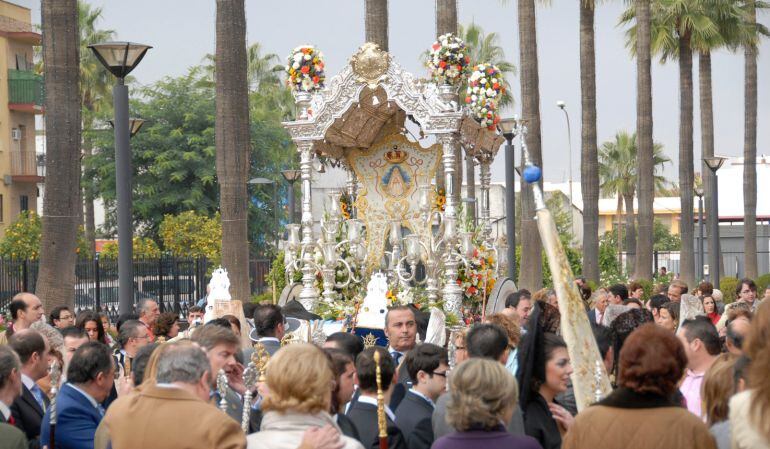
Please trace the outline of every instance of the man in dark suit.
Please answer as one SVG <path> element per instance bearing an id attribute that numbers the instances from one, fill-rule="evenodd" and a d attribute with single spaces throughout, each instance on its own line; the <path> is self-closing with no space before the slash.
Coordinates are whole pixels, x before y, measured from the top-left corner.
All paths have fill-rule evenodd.
<path id="1" fill-rule="evenodd" d="M 365 448 L 377 449 L 379 445 L 379 434 L 377 408 L 377 397 L 376 364 L 374 360 L 374 352 L 376 351 L 380 354 L 381 381 L 385 402 L 385 408 L 389 449 L 407 449 L 406 439 L 395 423 L 396 418 L 388 405 L 396 382 L 396 369 L 393 359 L 383 347 L 372 347 L 362 352 L 356 359 L 356 369 L 359 381 L 360 398 L 348 410 L 347 415 L 353 423 L 358 431 L 361 442 Z"/>
<path id="2" fill-rule="evenodd" d="M 7 345 L 0 345 L 0 423 L 6 423 L 13 424 L 14 420 L 12 416 L 11 407 L 20 394 L 22 386 L 21 375 L 21 363 L 17 354 Z"/>
<path id="3" fill-rule="evenodd" d="M 11 409 L 14 425 L 24 432 L 30 443 L 31 448 L 38 448 L 41 424 L 44 412 L 49 402 L 47 397 L 36 383 L 40 379 L 47 375 L 49 360 L 49 346 L 47 341 L 39 332 L 29 329 L 15 332 L 9 341 L 10 347 L 18 354 L 21 364 L 22 394 L 13 402 Z"/>
<path id="4" fill-rule="evenodd" d="M 590 324 L 595 325 L 602 324 L 603 316 L 606 309 L 608 305 L 609 298 L 609 294 L 604 290 L 600 289 L 596 292 L 594 308 L 589 311 L 588 314 Z"/>
<path id="5" fill-rule="evenodd" d="M 446 389 L 446 381 L 448 366 L 448 357 L 446 349 L 430 343 L 424 343 L 418 345 L 408 353 L 405 359 L 405 365 L 410 377 L 414 380 L 412 388 L 408 391 L 395 412 L 396 420 L 399 428 L 407 440 L 407 446 L 411 449 L 429 449 L 434 440 L 431 422 L 431 418 L 435 407 L 435 402 Z"/>
<path id="6" fill-rule="evenodd" d="M 64 384 L 57 396 L 56 411 L 57 422 L 53 439 L 56 447 L 60 449 L 93 449 L 96 430 L 104 414 L 104 410 L 100 404 L 107 398 L 113 387 L 115 368 L 109 348 L 101 342 L 91 341 L 77 349 L 70 362 L 67 375 L 68 382 Z M 50 408 L 44 416 L 41 431 L 41 445 L 51 447 Z"/>
<path id="7" fill-rule="evenodd" d="M 397 369 L 397 383 L 394 387 L 394 391 L 389 404 L 392 409 L 396 409 L 403 398 L 406 392 L 412 386 L 412 380 L 409 376 L 408 370 L 403 366 L 404 357 L 416 345 L 417 325 L 416 318 L 413 310 L 408 306 L 397 306 L 389 308 L 385 318 L 385 327 L 384 332 L 389 342 L 388 351 L 393 359 Z"/>
<path id="8" fill-rule="evenodd" d="M 254 309 L 254 322 L 255 328 L 251 331 L 249 336 L 252 341 L 257 342 L 263 345 L 270 356 L 272 356 L 281 348 L 281 341 L 286 334 L 296 329 L 299 323 L 295 320 L 292 320 L 292 324 L 288 323 L 283 314 L 280 306 L 272 304 L 261 304 Z M 250 357 L 250 352 L 244 351 L 244 358 Z"/>

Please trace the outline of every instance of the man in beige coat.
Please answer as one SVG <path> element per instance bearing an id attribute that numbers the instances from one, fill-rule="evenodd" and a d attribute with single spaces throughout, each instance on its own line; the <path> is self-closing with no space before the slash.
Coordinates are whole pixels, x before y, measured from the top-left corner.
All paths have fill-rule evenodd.
<path id="1" fill-rule="evenodd" d="M 112 404 L 104 418 L 106 434 L 97 435 L 96 449 L 106 447 L 106 441 L 111 442 L 112 449 L 149 448 L 159 449 L 194 448 L 246 449 L 246 437 L 236 422 L 208 402 L 212 380 L 209 360 L 201 348 L 189 342 L 167 343 L 157 362 L 156 384 L 145 384 L 134 393 L 120 398 Z"/>

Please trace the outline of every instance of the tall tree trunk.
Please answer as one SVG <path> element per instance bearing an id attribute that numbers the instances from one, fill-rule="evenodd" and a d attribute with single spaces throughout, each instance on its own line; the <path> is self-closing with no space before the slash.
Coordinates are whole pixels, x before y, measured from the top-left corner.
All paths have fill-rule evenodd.
<path id="1" fill-rule="evenodd" d="M 625 237 L 626 257 L 626 272 L 630 274 L 633 270 L 635 262 L 636 230 L 635 232 L 635 217 L 633 201 L 634 199 L 634 193 L 632 193 L 623 195 L 626 211 L 626 222 L 625 229 L 626 233 Z"/>
<path id="2" fill-rule="evenodd" d="M 617 197 L 616 221 L 617 229 L 616 235 L 617 241 L 617 247 L 618 265 L 621 276 L 623 273 L 623 260 L 622 256 L 623 248 L 623 227 L 622 223 L 623 211 L 623 198 L 619 191 Z"/>
<path id="3" fill-rule="evenodd" d="M 366 42 L 371 42 L 377 44 L 382 51 L 389 51 L 388 42 L 388 0 L 365 0 L 365 38 Z"/>
<path id="4" fill-rule="evenodd" d="M 247 179 L 250 147 L 246 39 L 246 26 L 244 0 L 217 0 L 216 19 L 216 102 L 215 135 L 217 176 L 220 187 L 220 207 L 222 223 L 222 265 L 228 270 L 233 298 L 244 301 L 250 299 L 249 276 L 249 257 L 247 231 L 248 203 L 247 190 Z"/>
<path id="5" fill-rule="evenodd" d="M 35 290 L 48 310 L 60 305 L 74 306 L 74 293 L 77 231 L 81 216 L 80 183 L 81 114 L 79 80 L 80 47 L 78 21 L 78 6 L 76 0 L 43 0 L 41 7 L 43 58 L 45 66 L 46 113 L 45 117 L 46 133 L 47 165 L 52 168 L 47 171 L 46 190 L 42 220 L 41 253 L 38 278 Z"/>
<path id="6" fill-rule="evenodd" d="M 637 138 L 638 152 L 637 156 L 638 176 L 638 233 L 636 250 L 635 279 L 651 279 L 652 271 L 653 241 L 653 221 L 654 177 L 653 148 L 652 89 L 651 70 L 650 21 L 650 0 L 635 0 L 635 8 L 637 24 L 636 56 L 637 62 Z"/>
<path id="7" fill-rule="evenodd" d="M 518 0 L 518 13 L 520 50 L 522 113 L 523 118 L 526 122 L 528 130 L 526 141 L 533 164 L 542 168 L 539 81 L 537 50 L 536 19 L 536 12 L 534 0 Z M 519 283 L 520 287 L 535 290 L 542 286 L 542 246 L 535 217 L 532 187 L 526 183 L 522 183 L 522 253 Z M 542 179 L 538 182 L 542 185 Z"/>
<path id="8" fill-rule="evenodd" d="M 436 37 L 449 33 L 458 34 L 458 21 L 457 0 L 436 0 L 435 6 L 436 10 Z M 436 187 L 441 190 L 445 189 L 444 170 L 442 164 L 439 164 L 436 173 Z"/>
<path id="9" fill-rule="evenodd" d="M 757 61 L 756 46 L 752 43 L 745 47 L 745 77 L 744 92 L 745 96 L 744 127 L 744 166 L 743 185 L 744 207 L 744 254 L 745 276 L 752 279 L 758 276 L 757 257 L 756 214 L 757 195 L 756 162 L 757 118 L 757 103 L 758 99 L 757 86 Z M 748 0 L 747 5 L 749 9 L 749 20 L 752 25 L 756 22 L 756 11 L 754 0 Z"/>
<path id="10" fill-rule="evenodd" d="M 679 127 L 679 175 L 681 208 L 680 223 L 680 232 L 682 243 L 680 258 L 680 275 L 682 280 L 692 287 L 695 285 L 694 256 L 694 221 L 693 198 L 694 167 L 693 162 L 693 82 L 691 38 L 690 33 L 688 32 L 679 37 L 680 122 Z"/>
<path id="11" fill-rule="evenodd" d="M 83 186 L 84 220 L 85 239 L 88 245 L 91 257 L 95 254 L 95 229 L 94 188 L 92 179 L 85 178 L 83 181 Z M 84 156 L 86 160 L 93 155 L 93 141 L 88 137 L 84 137 L 83 142 L 83 148 Z"/>
<path id="12" fill-rule="evenodd" d="M 467 198 L 472 200 L 467 203 L 468 213 L 472 223 L 475 225 L 477 221 L 476 210 L 477 204 L 476 200 L 475 179 L 475 172 L 474 157 L 466 154 L 465 161 L 466 195 Z"/>
<path id="13" fill-rule="evenodd" d="M 580 65 L 581 87 L 581 186 L 583 201 L 583 275 L 589 280 L 599 283 L 599 265 L 598 212 L 599 186 L 597 138 L 596 122 L 597 118 L 596 109 L 596 83 L 594 33 L 594 4 L 592 0 L 580 0 Z"/>
<path id="14" fill-rule="evenodd" d="M 699 52 L 699 60 L 698 64 L 699 72 L 699 91 L 700 111 L 701 133 L 701 150 L 703 158 L 714 156 L 714 134 L 713 111 L 712 89 L 711 72 L 711 55 L 709 51 Z M 710 206 L 713 193 L 711 187 L 713 176 L 712 172 L 702 160 L 701 162 L 701 169 L 702 181 L 704 192 L 704 204 L 707 210 Z M 713 251 L 718 248 L 716 238 L 713 234 L 707 231 L 707 246 L 709 252 Z M 696 273 L 700 273 L 703 267 L 697 267 Z M 704 257 L 701 262 L 705 265 L 707 258 Z M 707 217 L 706 212 L 703 217 Z"/>

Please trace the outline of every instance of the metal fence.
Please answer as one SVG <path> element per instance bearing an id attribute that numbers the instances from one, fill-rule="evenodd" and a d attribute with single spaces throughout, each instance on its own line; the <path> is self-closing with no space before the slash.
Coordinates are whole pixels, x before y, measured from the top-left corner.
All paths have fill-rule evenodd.
<path id="1" fill-rule="evenodd" d="M 163 257 L 156 259 L 134 259 L 134 290 L 135 302 L 148 297 L 157 301 L 162 312 L 172 311 L 183 317 L 187 315 L 187 310 L 206 294 L 206 287 L 210 279 L 208 275 L 211 266 L 205 258 L 186 258 Z M 117 260 L 97 257 L 91 259 L 78 259 L 75 269 L 75 295 L 73 302 L 76 313 L 85 309 L 99 310 L 108 314 L 113 321 L 118 315 L 118 267 Z M 12 297 L 21 291 L 34 291 L 38 276 L 39 262 L 35 260 L 0 260 L 0 311 L 5 311 Z M 265 278 L 270 266 L 269 260 L 252 259 L 250 263 L 251 293 L 263 293 L 268 287 Z"/>

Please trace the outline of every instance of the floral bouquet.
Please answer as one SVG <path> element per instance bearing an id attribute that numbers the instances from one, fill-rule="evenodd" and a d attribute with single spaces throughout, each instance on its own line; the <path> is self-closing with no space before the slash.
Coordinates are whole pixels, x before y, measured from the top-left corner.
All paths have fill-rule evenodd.
<path id="1" fill-rule="evenodd" d="M 434 81 L 438 84 L 460 85 L 467 73 L 470 61 L 465 44 L 462 40 L 453 34 L 449 33 L 441 36 L 433 44 L 429 52 L 426 64 Z"/>
<path id="2" fill-rule="evenodd" d="M 294 92 L 314 92 L 324 87 L 325 75 L 323 54 L 312 46 L 308 45 L 304 45 L 295 48 L 292 53 L 288 58 L 286 70 L 288 76 L 287 84 Z"/>
<path id="3" fill-rule="evenodd" d="M 505 91 L 502 74 L 496 66 L 489 64 L 480 64 L 475 66 L 468 80 L 467 94 L 465 100 L 468 105 L 473 117 L 481 126 L 485 126 L 490 130 L 494 130 L 496 125 L 500 119 L 497 113 L 497 105 L 499 100 Z"/>
<path id="4" fill-rule="evenodd" d="M 438 188 L 434 196 L 434 200 L 433 209 L 442 212 L 445 210 L 446 202 L 446 193 L 444 189 Z"/>
<path id="5" fill-rule="evenodd" d="M 473 251 L 473 256 L 469 258 L 467 267 L 463 263 L 458 271 L 457 283 L 463 291 L 463 303 L 471 309 L 478 309 L 482 304 L 484 298 L 489 296 L 495 284 L 495 274 L 494 269 L 495 263 L 494 256 L 494 252 L 481 245 Z"/>

